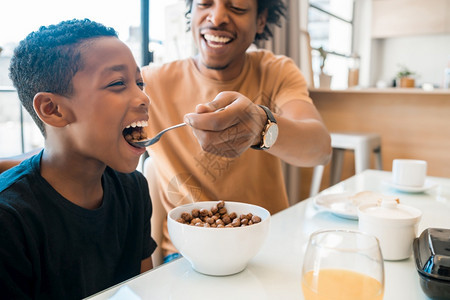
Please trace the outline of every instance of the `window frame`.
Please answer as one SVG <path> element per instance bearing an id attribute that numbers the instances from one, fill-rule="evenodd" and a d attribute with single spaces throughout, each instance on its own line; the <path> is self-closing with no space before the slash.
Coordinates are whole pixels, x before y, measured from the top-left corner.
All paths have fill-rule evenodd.
<path id="1" fill-rule="evenodd" d="M 355 58 L 359 59 L 359 56 L 354 56 L 355 50 L 355 7 L 356 5 L 355 0 L 352 0 L 352 13 L 350 19 L 347 19 L 338 15 L 327 9 L 315 4 L 308 0 L 308 16 L 311 9 L 315 10 L 317 13 L 326 15 L 328 18 L 338 20 L 347 24 L 351 27 L 350 34 L 351 34 L 350 41 L 349 50 L 350 48 L 350 53 L 346 53 L 335 51 L 331 51 L 328 49 L 324 49 L 327 53 L 327 55 L 335 56 L 350 60 Z M 317 75 L 317 66 L 315 69 L 313 66 L 313 76 Z M 313 51 L 317 53 L 319 48 L 311 46 Z M 311 21 L 308 19 L 307 27 L 309 31 Z M 310 36 L 311 41 L 311 45 L 313 45 L 314 36 Z"/>

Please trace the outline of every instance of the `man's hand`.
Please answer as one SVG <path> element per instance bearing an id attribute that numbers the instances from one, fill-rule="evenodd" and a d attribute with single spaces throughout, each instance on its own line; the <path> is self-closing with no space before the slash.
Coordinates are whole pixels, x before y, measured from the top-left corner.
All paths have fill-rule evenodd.
<path id="1" fill-rule="evenodd" d="M 191 126 L 196 137 L 203 150 L 219 156 L 228 157 L 238 157 L 251 146 L 260 143 L 261 137 L 261 133 L 266 122 L 267 117 L 262 109 L 240 93 L 234 92 L 220 92 L 212 102 L 198 105 L 195 113 L 185 114 L 184 121 Z M 224 110 L 216 111 L 222 108 L 226 108 Z"/>

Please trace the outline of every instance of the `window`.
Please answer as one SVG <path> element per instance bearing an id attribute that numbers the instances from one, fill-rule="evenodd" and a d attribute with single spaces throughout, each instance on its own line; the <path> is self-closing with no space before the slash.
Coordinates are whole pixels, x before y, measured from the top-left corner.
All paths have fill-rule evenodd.
<path id="1" fill-rule="evenodd" d="M 191 32 L 187 32 L 187 24 L 185 16 L 186 8 L 186 4 L 185 0 L 167 0 L 163 1 L 157 0 L 150 1 L 150 49 L 153 53 L 153 59 L 155 63 L 163 63 L 191 56 L 194 52 L 194 47 Z"/>
<path id="2" fill-rule="evenodd" d="M 308 14 L 308 29 L 311 40 L 311 47 L 316 50 L 321 47 L 328 53 L 325 63 L 323 71 L 332 76 L 331 88 L 346 88 L 348 85 L 348 71 L 350 64 L 355 60 L 352 58 L 353 48 L 352 42 L 353 38 L 353 22 L 354 0 L 310 0 Z M 317 83 L 320 70 L 321 58 L 318 51 L 313 51 L 312 59 L 312 63 L 315 80 Z"/>

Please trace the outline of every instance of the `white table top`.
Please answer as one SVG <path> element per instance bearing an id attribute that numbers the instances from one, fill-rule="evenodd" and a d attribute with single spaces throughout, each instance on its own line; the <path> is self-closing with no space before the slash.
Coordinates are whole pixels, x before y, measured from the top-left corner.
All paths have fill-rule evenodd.
<path id="1" fill-rule="evenodd" d="M 314 207 L 312 197 L 272 216 L 269 236 L 261 250 L 249 263 L 246 269 L 240 273 L 231 276 L 217 277 L 203 275 L 193 270 L 187 260 L 182 258 L 163 265 L 95 295 L 91 299 L 108 299 L 114 295 L 119 296 L 126 290 L 137 295 L 137 299 L 195 299 L 206 298 L 216 299 L 304 299 L 301 289 L 301 270 L 307 242 L 311 233 L 321 229 L 358 229 L 358 221 L 340 218 L 328 212 L 320 211 Z M 428 177 L 439 185 L 425 193 L 411 194 L 398 192 L 384 183 L 391 178 L 391 172 L 367 170 L 321 192 L 325 193 L 375 191 L 388 195 L 397 195 L 402 203 L 419 208 L 423 213 L 418 230 L 419 235 L 425 228 L 450 228 L 450 178 L 442 178 Z M 385 261 L 385 293 L 384 300 L 417 299 L 427 299 L 420 286 L 419 277 L 412 257 L 402 261 Z"/>

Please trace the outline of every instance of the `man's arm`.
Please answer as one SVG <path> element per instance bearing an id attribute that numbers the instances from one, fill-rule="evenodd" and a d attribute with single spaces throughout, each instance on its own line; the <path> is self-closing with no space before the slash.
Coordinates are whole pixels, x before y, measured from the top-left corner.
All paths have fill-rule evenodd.
<path id="1" fill-rule="evenodd" d="M 266 123 L 267 117 L 264 110 L 244 96 L 236 92 L 222 92 L 212 102 L 196 107 L 196 113 L 187 114 L 184 119 L 193 129 L 194 134 L 204 150 L 219 155 L 230 157 L 238 157 L 251 146 L 259 144 L 261 137 L 261 133 Z M 278 114 L 274 114 L 279 128 L 279 134 L 276 142 L 269 150 L 263 150 L 295 166 L 308 167 L 327 163 L 331 156 L 331 138 L 317 110 L 313 104 L 302 100 L 291 100 L 280 107 Z M 225 110 L 216 112 L 216 110 L 225 106 Z"/>
<path id="2" fill-rule="evenodd" d="M 313 104 L 306 101 L 298 100 L 292 100 L 283 105 L 280 109 L 280 113 L 275 115 L 279 129 L 279 134 L 276 142 L 267 152 L 276 156 L 288 163 L 296 166 L 307 167 L 312 167 L 321 164 L 326 164 L 331 157 L 332 150 L 331 145 L 331 138 L 328 131 L 321 118 L 319 113 Z"/>

